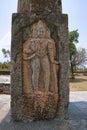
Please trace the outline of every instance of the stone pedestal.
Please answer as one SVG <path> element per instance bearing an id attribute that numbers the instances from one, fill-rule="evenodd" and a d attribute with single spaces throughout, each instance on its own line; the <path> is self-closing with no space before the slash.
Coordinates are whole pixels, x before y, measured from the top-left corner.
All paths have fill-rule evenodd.
<path id="1" fill-rule="evenodd" d="M 51 119 L 56 118 L 63 119 L 67 117 L 68 106 L 69 94 L 69 72 L 68 68 L 69 64 L 69 52 L 68 29 L 68 19 L 66 14 L 62 14 L 61 4 L 61 0 L 49 0 L 51 1 L 39 0 L 19 0 L 18 3 L 18 13 L 13 14 L 12 19 L 12 35 L 11 58 L 12 65 L 11 78 L 11 110 L 12 118 L 15 120 L 28 120 L 26 121 L 32 120 Z"/>

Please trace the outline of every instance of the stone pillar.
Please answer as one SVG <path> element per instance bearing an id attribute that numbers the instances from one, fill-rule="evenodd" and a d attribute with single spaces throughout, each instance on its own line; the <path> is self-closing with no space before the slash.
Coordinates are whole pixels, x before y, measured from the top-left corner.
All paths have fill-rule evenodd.
<path id="1" fill-rule="evenodd" d="M 62 14 L 62 9 L 61 0 L 18 0 L 18 13 L 13 14 L 12 17 L 12 33 L 11 56 L 12 67 L 11 76 L 11 113 L 13 120 L 25 120 L 29 121 L 32 120 L 51 119 L 55 118 L 62 119 L 66 118 L 67 116 L 69 97 L 69 51 L 68 28 L 68 17 L 66 14 Z"/>

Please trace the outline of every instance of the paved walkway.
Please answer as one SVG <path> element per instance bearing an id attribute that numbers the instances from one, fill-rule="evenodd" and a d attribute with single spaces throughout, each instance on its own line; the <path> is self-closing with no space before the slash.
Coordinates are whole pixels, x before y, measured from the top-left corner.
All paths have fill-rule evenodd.
<path id="1" fill-rule="evenodd" d="M 70 93 L 70 97 L 69 114 L 69 119 L 67 120 L 60 121 L 56 120 L 42 121 L 37 121 L 29 123 L 16 122 L 12 122 L 11 120 L 10 113 L 10 96 L 8 95 L 0 95 L 0 130 L 87 130 L 87 92 L 72 92 Z"/>
<path id="2" fill-rule="evenodd" d="M 10 83 L 10 75 L 0 75 L 0 83 Z"/>

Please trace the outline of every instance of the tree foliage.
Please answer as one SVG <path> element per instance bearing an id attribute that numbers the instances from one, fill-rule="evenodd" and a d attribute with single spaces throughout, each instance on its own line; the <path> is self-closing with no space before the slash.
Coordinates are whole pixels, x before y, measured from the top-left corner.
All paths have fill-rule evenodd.
<path id="1" fill-rule="evenodd" d="M 70 32 L 69 33 L 69 37 L 70 45 L 69 43 L 70 47 L 70 66 L 71 74 L 71 78 L 75 78 L 74 75 L 74 70 L 79 66 L 80 66 L 84 65 L 87 61 L 87 56 L 86 49 L 85 48 L 81 48 L 77 49 L 76 46 L 76 45 L 79 41 L 78 42 L 79 35 L 78 30 L 74 30 Z"/>
<path id="2" fill-rule="evenodd" d="M 78 30 L 74 30 L 70 32 L 69 33 L 69 37 L 70 45 L 69 43 L 70 55 L 70 67 L 71 73 L 71 77 L 74 78 L 74 69 L 76 65 L 75 64 L 75 57 L 77 53 L 76 45 L 74 45 L 80 41 L 78 41 L 79 35 Z"/>
<path id="3" fill-rule="evenodd" d="M 9 62 L 8 58 L 9 60 L 10 58 L 11 52 L 10 51 L 5 49 L 4 47 L 2 50 L 2 52 L 4 56 L 4 58 L 7 58 L 7 62 Z"/>
<path id="4" fill-rule="evenodd" d="M 87 59 L 87 53 L 85 48 L 79 48 L 77 51 L 75 59 L 75 62 L 76 66 L 84 66 L 85 63 L 86 65 Z"/>
<path id="5" fill-rule="evenodd" d="M 7 61 L 2 62 L 4 63 L 0 62 L 0 70 L 9 70 L 10 68 L 10 57 L 11 53 L 10 50 L 6 50 L 4 47 L 2 50 L 3 55 L 6 60 Z"/>

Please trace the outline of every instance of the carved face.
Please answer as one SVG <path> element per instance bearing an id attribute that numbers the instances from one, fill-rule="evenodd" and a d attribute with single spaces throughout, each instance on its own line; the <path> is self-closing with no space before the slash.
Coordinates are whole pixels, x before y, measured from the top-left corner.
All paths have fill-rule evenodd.
<path id="1" fill-rule="evenodd" d="M 37 30 L 37 34 L 39 38 L 45 38 L 45 33 L 46 35 L 45 29 L 43 27 L 39 27 Z"/>
<path id="2" fill-rule="evenodd" d="M 45 23 L 40 20 L 39 22 L 33 25 L 32 29 L 32 33 L 31 37 L 34 38 L 42 38 L 45 39 L 43 38 L 48 39 L 50 38 L 50 32 L 46 25 L 45 24 Z"/>

